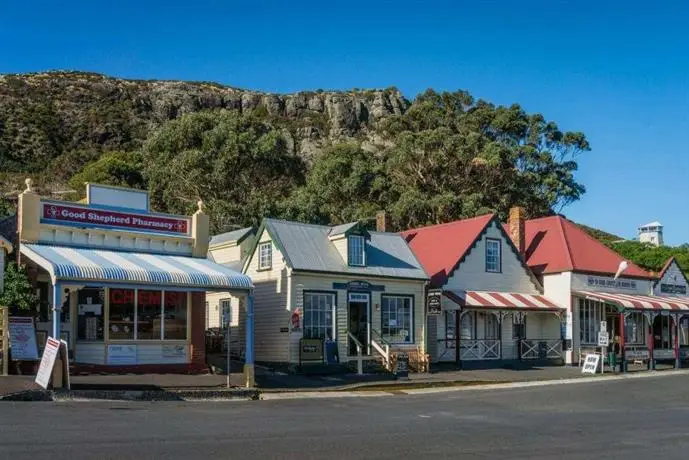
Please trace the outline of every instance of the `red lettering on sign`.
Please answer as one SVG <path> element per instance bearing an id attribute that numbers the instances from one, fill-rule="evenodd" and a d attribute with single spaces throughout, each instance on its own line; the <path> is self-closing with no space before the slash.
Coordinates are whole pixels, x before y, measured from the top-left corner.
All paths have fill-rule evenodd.
<path id="1" fill-rule="evenodd" d="M 110 211 L 76 206 L 69 206 L 43 202 L 42 219 L 54 221 L 88 224 L 117 228 L 122 228 L 181 234 L 189 234 L 189 220 L 143 214 Z"/>
<path id="2" fill-rule="evenodd" d="M 120 305 L 123 304 L 134 304 L 134 290 L 124 289 L 111 289 L 110 294 L 110 303 Z"/>

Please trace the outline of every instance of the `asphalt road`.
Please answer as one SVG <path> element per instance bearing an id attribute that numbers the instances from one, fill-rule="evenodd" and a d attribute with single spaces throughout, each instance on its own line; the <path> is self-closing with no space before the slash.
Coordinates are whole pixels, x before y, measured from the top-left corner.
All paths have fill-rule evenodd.
<path id="1" fill-rule="evenodd" d="M 168 403 L 0 403 L 0 459 L 168 458 L 299 459 L 319 458 L 394 459 L 416 458 L 547 459 L 685 459 L 689 458 L 689 375 L 616 381 L 500 390 L 467 391 L 408 396 L 240 402 Z"/>

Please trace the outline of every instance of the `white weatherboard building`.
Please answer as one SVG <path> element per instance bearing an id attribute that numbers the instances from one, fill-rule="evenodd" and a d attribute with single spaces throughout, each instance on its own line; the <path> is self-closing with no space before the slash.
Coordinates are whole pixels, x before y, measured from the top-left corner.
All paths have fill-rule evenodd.
<path id="1" fill-rule="evenodd" d="M 265 218 L 243 263 L 243 273 L 251 277 L 255 287 L 255 345 L 257 361 L 295 366 L 331 363 L 334 356 L 339 363 L 363 360 L 376 360 L 388 364 L 395 351 L 406 351 L 412 356 L 423 357 L 426 352 L 426 335 L 424 318 L 426 274 L 400 234 L 369 231 L 358 223 L 331 226 L 313 225 Z M 240 252 L 235 251 L 234 256 L 218 254 L 222 244 L 210 245 L 210 257 L 222 263 L 241 262 Z M 243 314 L 243 308 L 238 308 L 239 319 Z"/>
<path id="2" fill-rule="evenodd" d="M 410 246 L 431 277 L 433 287 L 441 289 L 443 294 L 440 315 L 428 317 L 429 353 L 433 362 L 454 362 L 464 367 L 487 367 L 505 364 L 515 365 L 536 362 L 562 364 L 562 346 L 560 324 L 564 309 L 545 297 L 540 283 L 524 261 L 519 248 L 513 242 L 496 215 L 488 215 L 402 232 Z M 521 215 L 522 210 L 515 207 L 513 214 Z"/>
<path id="3" fill-rule="evenodd" d="M 656 246 L 660 246 L 664 245 L 663 232 L 663 226 L 660 222 L 656 221 L 640 226 L 638 229 L 638 238 L 640 242 L 644 243 L 648 243 Z"/>

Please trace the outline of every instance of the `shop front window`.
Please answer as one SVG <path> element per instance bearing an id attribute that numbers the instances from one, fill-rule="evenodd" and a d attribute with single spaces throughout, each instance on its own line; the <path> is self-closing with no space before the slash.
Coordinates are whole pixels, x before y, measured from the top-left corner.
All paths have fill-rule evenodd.
<path id="1" fill-rule="evenodd" d="M 109 297 L 109 338 L 113 340 L 130 340 L 134 339 L 135 300 L 135 290 L 131 289 L 111 289 Z"/>
<path id="2" fill-rule="evenodd" d="M 446 310 L 445 313 L 445 337 L 446 341 L 445 346 L 448 348 L 455 348 L 457 336 L 456 333 L 456 316 L 459 312 L 456 310 Z"/>
<path id="3" fill-rule="evenodd" d="M 161 319 L 162 297 L 162 291 L 140 290 L 137 291 L 136 340 L 161 340 Z"/>
<path id="4" fill-rule="evenodd" d="M 382 324 L 382 338 L 391 343 L 413 343 L 413 316 L 412 297 L 406 296 L 392 296 L 384 295 L 382 298 L 382 308 L 381 312 Z"/>
<path id="5" fill-rule="evenodd" d="M 163 323 L 165 340 L 187 340 L 187 292 L 167 291 L 164 294 L 164 314 Z"/>
<path id="6" fill-rule="evenodd" d="M 81 289 L 77 292 L 77 340 L 82 341 L 104 341 L 104 288 L 87 288 Z"/>
<path id="7" fill-rule="evenodd" d="M 644 345 L 646 341 L 645 338 L 645 320 L 642 312 L 632 312 L 627 315 L 625 319 L 625 344 L 632 345 Z"/>
<path id="8" fill-rule="evenodd" d="M 460 340 L 474 340 L 474 318 L 475 312 L 468 312 L 463 314 L 462 314 L 460 322 Z"/>
<path id="9" fill-rule="evenodd" d="M 490 340 L 499 340 L 499 323 L 497 318 L 495 314 L 489 313 L 485 313 L 485 324 L 484 335 L 485 339 Z"/>
<path id="10" fill-rule="evenodd" d="M 579 298 L 579 311 L 580 337 L 581 344 L 592 345 L 598 343 L 598 333 L 600 329 L 600 323 L 603 319 L 604 304 L 600 302 L 587 299 L 583 299 Z"/>
<path id="11" fill-rule="evenodd" d="M 321 338 L 327 340 L 335 340 L 334 328 L 335 295 L 328 293 L 304 293 L 303 328 L 303 338 Z"/>
<path id="12" fill-rule="evenodd" d="M 689 346 L 689 317 L 684 316 L 686 317 L 682 317 L 679 323 L 679 346 Z"/>

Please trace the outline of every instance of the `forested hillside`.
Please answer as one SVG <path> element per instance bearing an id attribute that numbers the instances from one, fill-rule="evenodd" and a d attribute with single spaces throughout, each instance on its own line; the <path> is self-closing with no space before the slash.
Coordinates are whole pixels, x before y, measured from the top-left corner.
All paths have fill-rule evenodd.
<path id="1" fill-rule="evenodd" d="M 151 189 L 154 206 L 161 211 L 191 213 L 198 198 L 206 202 L 215 232 L 256 223 L 265 215 L 315 222 L 335 223 L 371 219 L 379 208 L 388 211 L 393 228 L 403 228 L 452 220 L 491 210 L 505 217 L 510 206 L 523 205 L 532 217 L 559 211 L 580 197 L 586 188 L 575 179 L 578 155 L 590 149 L 584 133 L 564 131 L 539 113 L 528 113 L 518 105 L 500 106 L 475 98 L 465 91 L 439 93 L 429 89 L 410 101 L 396 90 L 311 91 L 285 95 L 247 91 L 214 84 L 160 81 L 131 81 L 77 72 L 0 76 L 0 156 L 3 193 L 17 193 L 25 176 L 31 175 L 44 194 L 74 190 L 73 195 L 81 193 L 86 180 Z"/>

